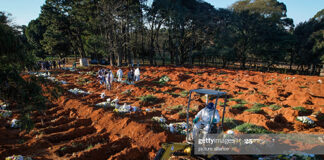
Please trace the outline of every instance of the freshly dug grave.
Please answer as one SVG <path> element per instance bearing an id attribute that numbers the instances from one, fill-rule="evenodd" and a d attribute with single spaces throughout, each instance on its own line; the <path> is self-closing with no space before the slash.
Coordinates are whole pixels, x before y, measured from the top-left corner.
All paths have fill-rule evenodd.
<path id="1" fill-rule="evenodd" d="M 45 114 L 34 114 L 33 119 L 36 127 L 30 133 L 20 132 L 13 129 L 6 129 L 1 125 L 1 138 L 0 159 L 15 154 L 20 154 L 32 157 L 36 159 L 94 159 L 142 159 L 152 159 L 162 142 L 181 142 L 186 138 L 182 135 L 174 134 L 164 130 L 156 123 L 151 120 L 153 116 L 164 116 L 168 122 L 185 122 L 183 107 L 187 105 L 188 97 L 188 90 L 202 88 L 219 90 L 227 92 L 230 96 L 229 107 L 226 111 L 226 118 L 234 121 L 236 125 L 232 126 L 228 123 L 227 129 L 234 128 L 237 124 L 250 123 L 262 127 L 271 132 L 298 133 L 324 133 L 323 123 L 324 103 L 324 84 L 320 83 L 324 78 L 315 76 L 286 75 L 282 74 L 244 71 L 238 71 L 208 68 L 158 67 L 141 67 L 141 80 L 133 85 L 129 85 L 115 82 L 111 91 L 107 91 L 97 80 L 95 76 L 85 73 L 89 71 L 97 71 L 100 67 L 91 67 L 74 72 L 56 70 L 50 74 L 59 80 L 63 80 L 69 83 L 61 86 L 66 90 L 76 88 L 91 92 L 91 95 L 75 95 L 67 91 L 56 100 L 52 100 L 53 104 Z M 123 114 L 114 113 L 111 109 L 98 108 L 94 105 L 108 98 L 114 99 L 118 97 L 121 105 L 125 103 L 139 107 L 143 111 Z M 205 100 L 203 95 L 193 95 L 190 113 L 191 119 L 198 111 L 204 107 Z M 310 127 L 295 119 L 300 115 L 308 116 L 315 122 L 316 126 Z M 152 94 L 156 99 L 151 102 L 141 102 L 140 97 Z M 158 82 L 165 75 L 171 79 L 164 83 Z M 105 92 L 106 98 L 102 99 L 99 94 Z M 295 108 L 300 106 L 306 109 L 301 111 Z M 123 67 L 124 75 L 129 70 Z M 109 68 L 116 72 L 118 68 Z M 218 107 L 219 112 L 222 113 L 223 109 Z M 7 140 L 6 136 L 11 136 Z"/>

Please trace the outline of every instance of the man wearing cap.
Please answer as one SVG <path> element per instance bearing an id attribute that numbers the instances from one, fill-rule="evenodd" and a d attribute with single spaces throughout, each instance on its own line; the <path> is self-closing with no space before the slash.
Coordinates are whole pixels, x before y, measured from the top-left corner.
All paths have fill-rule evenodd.
<path id="1" fill-rule="evenodd" d="M 213 103 L 208 103 L 208 105 L 204 108 L 198 112 L 193 121 L 194 125 L 193 130 L 193 137 L 195 137 L 198 133 L 199 129 L 203 127 L 203 130 L 207 133 L 209 132 L 210 126 L 211 124 L 215 123 L 215 124 L 219 122 L 220 121 L 220 117 L 218 112 Z"/>

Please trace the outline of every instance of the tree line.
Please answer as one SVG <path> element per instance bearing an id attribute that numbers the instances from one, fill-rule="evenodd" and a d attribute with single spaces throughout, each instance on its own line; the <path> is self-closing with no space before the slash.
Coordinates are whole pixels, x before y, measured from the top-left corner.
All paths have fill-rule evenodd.
<path id="1" fill-rule="evenodd" d="M 94 59 L 108 59 L 111 65 L 120 66 L 125 63 L 130 64 L 147 61 L 151 65 L 164 65 L 169 64 L 178 65 L 187 65 L 191 66 L 196 64 L 217 63 L 225 68 L 237 63 L 243 69 L 259 66 L 258 61 L 262 62 L 262 66 L 269 69 L 282 63 L 288 64 L 290 69 L 294 66 L 298 66 L 297 70 L 305 70 L 315 73 L 319 71 L 319 67 L 324 60 L 324 10 L 320 11 L 312 18 L 295 26 L 292 19 L 287 17 L 287 8 L 285 4 L 276 0 L 239 0 L 227 8 L 215 8 L 210 4 L 202 0 L 155 0 L 151 1 L 143 0 L 47 0 L 41 8 L 41 12 L 38 18 L 30 22 L 24 32 L 30 47 L 28 52 L 42 58 L 50 56 L 64 57 L 74 55 L 82 58 L 87 57 Z"/>

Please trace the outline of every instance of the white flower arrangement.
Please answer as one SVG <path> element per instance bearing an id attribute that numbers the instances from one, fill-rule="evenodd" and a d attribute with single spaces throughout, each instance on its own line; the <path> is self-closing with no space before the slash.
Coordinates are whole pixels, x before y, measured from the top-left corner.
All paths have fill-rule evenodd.
<path id="1" fill-rule="evenodd" d="M 166 122 L 167 122 L 165 118 L 163 116 L 159 117 L 156 116 L 152 118 L 152 120 L 160 124 L 160 125 L 163 129 L 168 130 L 172 133 L 176 133 L 186 135 L 187 124 L 184 122 L 180 122 L 167 124 Z"/>
<path id="2" fill-rule="evenodd" d="M 76 95 L 80 94 L 87 95 L 92 94 L 89 92 L 87 92 L 77 88 L 73 88 L 75 89 L 69 89 L 68 91 Z"/>
<path id="3" fill-rule="evenodd" d="M 315 124 L 315 122 L 313 120 L 306 116 L 298 116 L 296 119 L 301 122 L 308 125 L 312 125 L 311 126 Z"/>
<path id="4" fill-rule="evenodd" d="M 166 123 L 166 120 L 163 116 L 159 117 L 156 116 L 151 119 L 154 121 L 160 123 Z"/>
<path id="5" fill-rule="evenodd" d="M 134 106 L 127 105 L 125 102 L 124 105 L 120 107 L 118 106 L 119 107 L 115 107 L 114 112 L 122 113 L 126 113 L 139 111 L 139 108 L 138 108 Z"/>
<path id="6" fill-rule="evenodd" d="M 111 105 L 109 104 L 111 103 L 105 102 L 101 102 L 99 103 L 98 103 L 94 106 L 99 107 L 105 108 Z"/>

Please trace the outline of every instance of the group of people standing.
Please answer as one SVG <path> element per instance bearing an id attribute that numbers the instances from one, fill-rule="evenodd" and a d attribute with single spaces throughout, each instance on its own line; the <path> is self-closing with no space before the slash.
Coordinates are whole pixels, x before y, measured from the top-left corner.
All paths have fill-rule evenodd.
<path id="1" fill-rule="evenodd" d="M 114 75 L 112 71 L 113 70 L 107 69 L 100 69 L 98 72 L 98 79 L 100 83 L 100 84 L 105 86 L 107 90 L 111 90 L 113 81 L 122 82 L 123 77 L 123 73 L 122 69 L 119 68 L 116 74 L 117 78 L 118 79 L 114 79 Z M 132 68 L 131 67 L 127 75 L 127 80 L 126 80 L 128 84 L 133 84 L 135 80 L 136 81 L 139 81 L 140 79 L 140 72 L 139 68 L 136 68 L 135 70 Z"/>
<path id="2" fill-rule="evenodd" d="M 38 64 L 41 69 L 44 70 L 56 69 L 57 67 L 61 69 L 61 64 L 64 68 L 65 67 L 66 61 L 64 58 L 63 60 L 55 61 L 56 60 L 48 61 L 39 61 Z"/>

